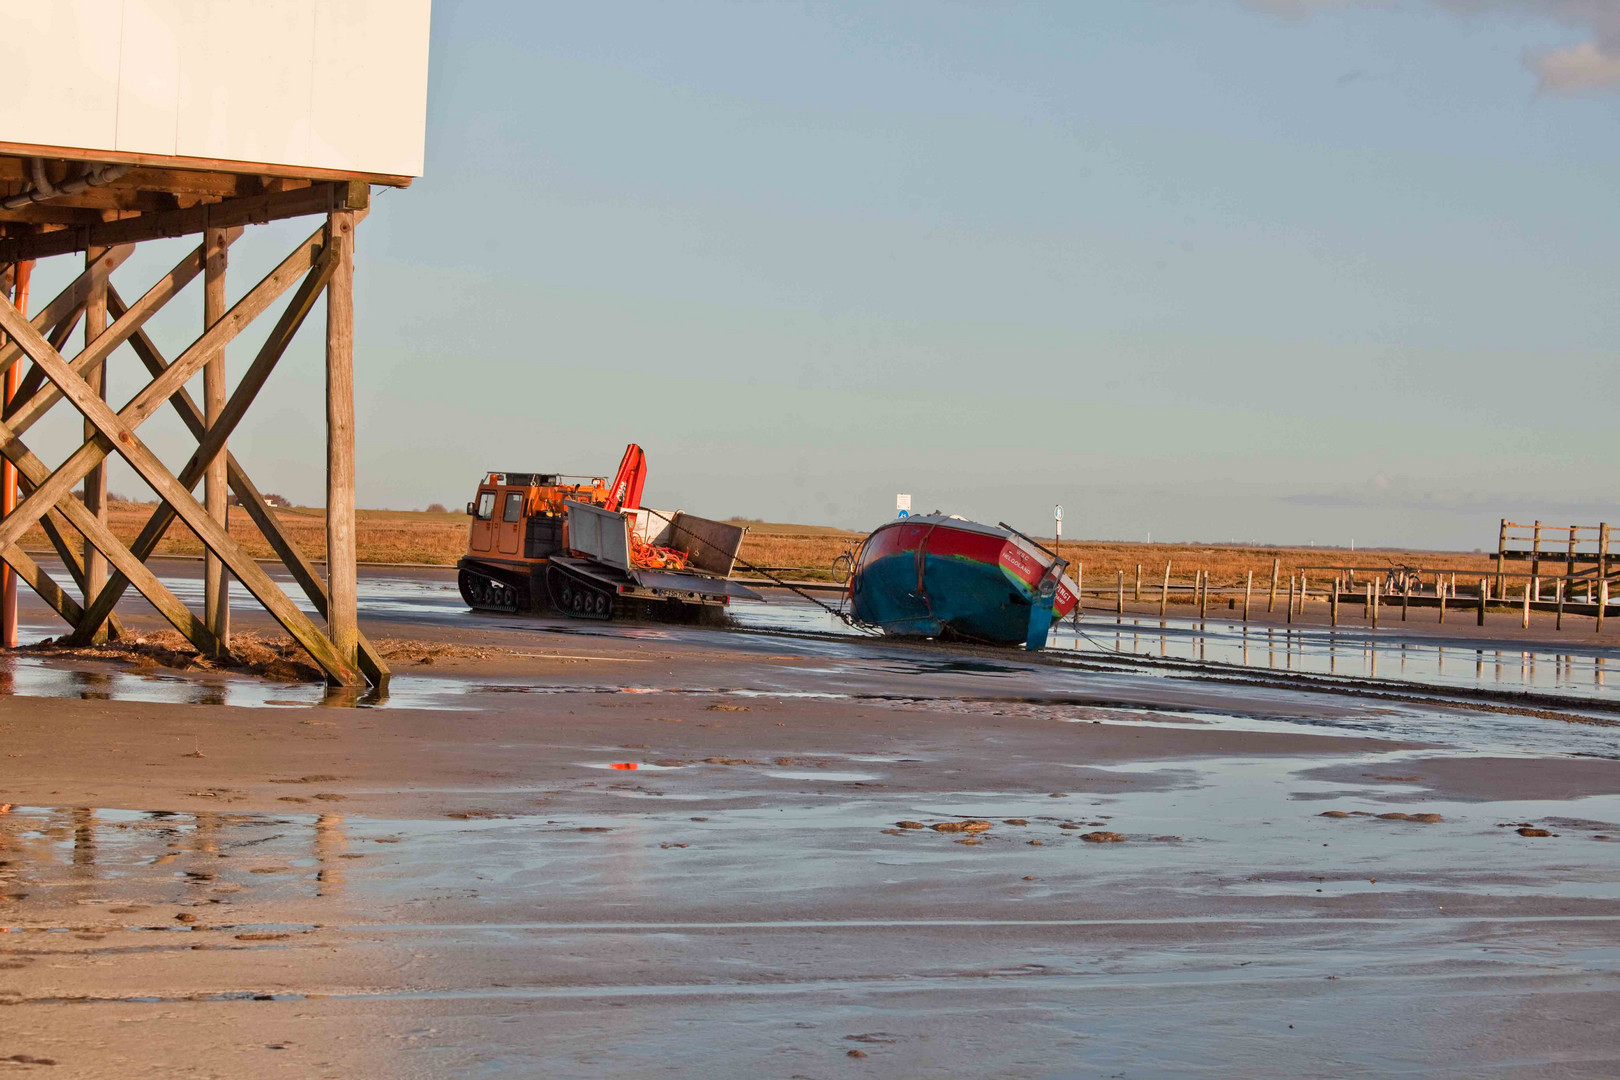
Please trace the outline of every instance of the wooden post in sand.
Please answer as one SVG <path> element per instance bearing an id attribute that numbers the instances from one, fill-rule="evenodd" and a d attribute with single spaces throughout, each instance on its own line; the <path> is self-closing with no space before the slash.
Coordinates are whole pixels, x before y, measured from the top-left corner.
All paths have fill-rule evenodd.
<path id="1" fill-rule="evenodd" d="M 1291 575 L 1289 585 L 1286 614 L 1286 622 L 1291 624 L 1294 618 L 1296 579 L 1294 575 Z"/>
<path id="2" fill-rule="evenodd" d="M 1252 584 L 1253 572 L 1251 568 L 1247 574 L 1244 598 L 1243 615 L 1243 622 L 1249 621 L 1252 590 Z"/>
<path id="3" fill-rule="evenodd" d="M 1081 596 L 1083 588 L 1083 564 L 1078 562 L 1075 565 L 1076 596 L 1075 615 L 1077 624 L 1083 607 Z"/>
<path id="4" fill-rule="evenodd" d="M 1610 569 L 1609 556 L 1610 526 L 1606 523 L 1600 523 L 1599 530 L 1598 561 L 1598 604 L 1596 620 L 1596 632 L 1601 633 L 1603 628 L 1608 600 L 1608 586 L 1607 577 Z"/>
<path id="5" fill-rule="evenodd" d="M 1531 600 L 1531 595 L 1532 589 L 1531 585 L 1528 581 L 1524 586 L 1523 603 L 1522 628 L 1528 629 L 1530 624 Z"/>
<path id="6" fill-rule="evenodd" d="M 1165 618 L 1171 567 L 1171 562 L 1167 560 L 1164 573 L 1163 582 L 1161 589 L 1160 613 L 1161 619 Z"/>
<path id="7" fill-rule="evenodd" d="M 1447 596 L 1448 590 L 1444 574 L 1437 577 L 1436 587 L 1439 616 L 1438 622 L 1443 625 L 1445 617 Z"/>
<path id="8" fill-rule="evenodd" d="M 1304 612 L 1308 589 L 1308 585 L 1307 578 L 1303 570 L 1300 575 L 1300 589 L 1298 605 L 1298 613 L 1302 616 Z"/>
<path id="9" fill-rule="evenodd" d="M 1199 617 L 1201 622 L 1205 620 L 1207 613 L 1208 589 L 1208 571 L 1200 571 L 1201 590 L 1199 608 Z"/>
<path id="10" fill-rule="evenodd" d="M 1556 611 L 1555 630 L 1561 630 L 1564 607 L 1565 584 L 1565 580 L 1561 578 L 1557 580 L 1555 587 Z"/>
<path id="11" fill-rule="evenodd" d="M 1401 620 L 1407 622 L 1411 589 L 1410 579 L 1409 578 L 1403 583 L 1402 594 L 1402 607 Z"/>
<path id="12" fill-rule="evenodd" d="M 1124 594 L 1124 574 L 1121 569 L 1117 574 L 1116 616 L 1121 618 L 1123 614 Z"/>
<path id="13" fill-rule="evenodd" d="M 1133 595 L 1133 602 L 1141 602 L 1142 568 L 1142 564 L 1138 563 L 1136 565 L 1135 583 Z"/>
<path id="14" fill-rule="evenodd" d="M 1340 578 L 1335 576 L 1332 587 L 1330 602 L 1330 626 L 1338 627 L 1340 598 Z"/>
<path id="15" fill-rule="evenodd" d="M 1477 625 L 1485 626 L 1486 609 L 1489 598 L 1489 579 L 1483 577 L 1480 581 L 1477 615 Z"/>
<path id="16" fill-rule="evenodd" d="M 1364 609 L 1363 616 L 1364 620 L 1370 620 L 1372 615 L 1372 584 L 1367 582 L 1364 586 Z"/>
<path id="17" fill-rule="evenodd" d="M 1271 580 L 1270 596 L 1268 602 L 1268 613 L 1274 612 L 1275 602 L 1277 597 L 1280 566 L 1280 559 L 1274 558 Z"/>
<path id="18" fill-rule="evenodd" d="M 1379 604 L 1381 597 L 1381 584 L 1375 580 L 1370 586 L 1372 615 L 1371 618 L 1371 625 L 1374 630 L 1378 628 Z"/>

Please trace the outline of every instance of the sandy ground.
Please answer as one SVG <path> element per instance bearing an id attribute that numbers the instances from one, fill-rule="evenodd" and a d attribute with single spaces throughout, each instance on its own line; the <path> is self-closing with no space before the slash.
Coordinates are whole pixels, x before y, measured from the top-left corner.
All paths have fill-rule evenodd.
<path id="1" fill-rule="evenodd" d="M 372 637 L 420 641 L 383 702 L 326 697 L 319 687 L 72 657 L 0 659 L 0 804 L 0 1069 L 58 1076 L 566 1077 L 1610 1076 L 1620 1071 L 1614 1016 L 1620 995 L 1620 729 L 1543 715 L 1499 714 L 1285 687 L 852 639 L 475 616 L 428 595 L 369 612 Z"/>

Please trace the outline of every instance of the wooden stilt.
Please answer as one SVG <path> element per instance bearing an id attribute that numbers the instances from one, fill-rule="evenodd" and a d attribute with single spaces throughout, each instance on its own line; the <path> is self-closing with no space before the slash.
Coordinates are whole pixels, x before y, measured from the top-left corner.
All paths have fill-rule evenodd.
<path id="1" fill-rule="evenodd" d="M 91 281 L 84 317 L 85 346 L 88 350 L 107 328 L 106 288 L 108 280 L 103 276 Z M 104 525 L 107 521 L 107 489 L 105 468 L 97 464 L 84 478 L 82 492 L 86 511 Z M 84 603 L 89 605 L 107 582 L 107 561 L 86 539 L 84 547 L 85 578 L 83 587 Z M 83 377 L 89 388 L 102 400 L 106 401 L 105 361 L 104 357 L 83 371 Z M 85 251 L 86 271 L 91 268 L 104 251 L 95 247 Z M 83 424 L 84 439 L 91 441 L 97 434 L 94 424 L 86 418 Z M 103 629 L 93 640 L 105 640 L 106 635 Z"/>
<path id="2" fill-rule="evenodd" d="M 208 229 L 204 235 L 204 331 L 212 328 L 226 313 L 226 274 L 228 241 L 224 229 Z M 212 552 L 206 552 L 204 558 L 204 619 L 224 650 L 229 651 L 230 613 L 228 582 L 223 565 Z M 223 442 L 219 452 L 204 462 L 205 508 L 216 523 L 228 530 L 227 484 Z M 217 424 L 227 401 L 226 351 L 222 348 L 209 357 L 203 368 L 205 417 L 210 426 Z"/>
<path id="3" fill-rule="evenodd" d="M 328 614 L 326 585 L 317 569 L 286 534 L 277 515 L 228 449 L 225 453 L 228 482 L 243 508 L 323 618 Z M 225 435 L 230 432 L 250 403 L 250 397 L 269 375 L 270 356 L 280 356 L 285 346 L 297 332 L 330 275 L 330 260 L 324 258 L 296 293 L 260 353 L 243 376 L 220 418 Z M 183 387 L 168 400 L 200 445 L 209 431 L 203 413 Z M 384 685 L 391 674 L 386 663 L 364 634 L 359 635 L 359 666 L 373 685 Z M 142 330 L 130 338 L 130 346 L 155 378 L 171 367 Z M 173 509 L 162 505 L 156 513 L 164 515 L 161 527 L 150 521 L 132 550 L 143 560 L 148 557 L 173 520 Z M 107 612 L 128 584 L 120 575 L 113 578 L 104 597 L 110 595 Z M 116 317 L 124 308 L 116 289 L 109 289 L 109 309 Z M 98 609 L 91 609 L 86 619 L 101 617 Z"/>
<path id="4" fill-rule="evenodd" d="M 137 421 L 174 393 L 189 372 L 179 372 L 179 377 L 164 390 L 156 389 L 182 366 L 178 363 L 162 378 L 155 380 L 124 409 L 129 418 L 113 413 L 24 320 L 19 319 L 9 304 L 0 304 L 0 326 L 22 338 L 25 348 L 74 406 L 96 427 L 96 439 L 68 461 L 82 467 L 88 451 L 116 447 L 118 452 L 202 541 L 286 629 L 336 684 L 354 685 L 365 681 L 353 663 L 347 662 L 247 553 L 208 516 L 202 507 L 134 432 L 130 419 Z M 92 525 L 137 566 L 137 573 L 146 569 L 97 521 Z M 210 645 L 203 651 L 214 652 L 218 644 L 204 625 L 198 638 Z M 16 449 L 16 439 L 5 438 L 4 449 L 9 457 Z M 10 519 L 0 524 L 0 541 L 14 525 Z M 204 356 L 223 343 L 207 342 Z M 215 330 L 234 325 L 229 315 Z M 72 513 L 69 520 L 85 531 Z M 27 507 L 27 499 L 13 519 Z M 44 467 L 28 454 L 35 466 Z M 24 461 L 12 458 L 23 469 Z"/>
<path id="5" fill-rule="evenodd" d="M 1274 558 L 1271 579 L 1271 585 L 1267 611 L 1270 613 L 1274 611 L 1278 591 L 1278 587 L 1280 568 L 1280 559 Z"/>
<path id="6" fill-rule="evenodd" d="M 43 333 L 47 327 L 58 325 L 84 308 L 93 285 L 98 281 L 105 281 L 110 272 L 127 259 L 134 249 L 130 244 L 108 249 L 33 317 L 30 324 Z M 24 357 L 21 347 L 16 341 L 8 337 L 0 350 L 0 369 L 8 369 Z"/>
<path id="7" fill-rule="evenodd" d="M 326 385 L 327 420 L 327 546 L 328 636 L 334 649 L 343 662 L 353 667 L 358 661 L 357 570 L 354 504 L 353 304 L 353 276 L 354 212 L 336 209 L 328 216 L 327 243 L 336 260 L 327 293 Z"/>
<path id="8" fill-rule="evenodd" d="M 1243 622 L 1249 621 L 1250 616 L 1253 576 L 1253 572 L 1251 568 L 1247 573 L 1244 598 L 1243 615 Z"/>
<path id="9" fill-rule="evenodd" d="M 31 259 L 83 251 L 85 268 L 50 302 L 23 316 L 11 303 L 9 279 L 0 288 L 0 456 L 15 467 L 16 498 L 6 500 L 13 476 L 0 475 L 0 563 L 30 585 L 84 639 L 118 630 L 112 607 L 131 584 L 201 652 L 219 654 L 229 650 L 228 580 L 233 575 L 279 621 L 334 683 L 383 682 L 388 668 L 357 628 L 354 581 L 353 228 L 366 213 L 371 178 L 360 174 L 336 181 L 285 172 L 212 168 L 174 173 L 142 167 L 105 190 L 60 190 L 47 205 L 0 209 L 0 270 Z M 328 318 L 329 493 L 328 586 L 312 563 L 292 544 L 275 513 L 228 450 L 229 436 L 335 270 L 340 278 Z M 323 228 L 247 298 L 226 310 L 225 248 L 250 224 L 320 214 Z M 176 518 L 200 538 L 205 552 L 204 613 L 189 612 L 142 561 Z M 106 456 L 117 452 L 160 497 L 160 508 L 133 551 L 106 524 Z M 203 244 L 131 305 L 118 302 L 107 277 L 145 240 L 196 234 Z M 331 627 L 340 650 L 230 536 L 226 491 L 232 490 Z M 193 277 L 203 275 L 204 333 L 171 364 L 154 347 L 142 327 Z M 300 277 L 305 281 L 234 393 L 229 391 L 224 348 Z M 54 472 L 21 440 L 64 397 L 82 416 L 84 440 Z M 135 430 L 168 400 L 197 439 L 197 449 L 178 476 L 157 458 Z M 108 406 L 108 359 L 127 340 L 152 375 L 150 383 L 116 411 Z M 37 520 L 78 588 L 72 596 L 17 546 L 22 536 Z M 82 323 L 86 347 L 69 360 L 62 351 Z M 0 642 L 10 625 L 0 581 Z M 0 154 L 10 180 L 16 180 L 19 158 Z M 185 390 L 196 375 L 204 386 L 197 402 Z M 286 177 L 266 185 L 263 175 Z"/>
<path id="10" fill-rule="evenodd" d="M 8 562 L 0 572 L 0 646 L 11 650 L 18 645 L 17 577 L 11 566 Z M 0 464 L 0 515 L 9 515 L 16 507 L 18 499 L 18 479 L 15 467 L 7 460 Z M 27 261 L 12 268 L 12 283 L 7 287 L 14 291 L 14 302 L 20 313 L 26 316 L 29 296 L 29 286 L 33 264 Z M 13 363 L 4 373 L 3 406 L 8 410 L 19 389 L 21 373 L 20 366 Z"/>

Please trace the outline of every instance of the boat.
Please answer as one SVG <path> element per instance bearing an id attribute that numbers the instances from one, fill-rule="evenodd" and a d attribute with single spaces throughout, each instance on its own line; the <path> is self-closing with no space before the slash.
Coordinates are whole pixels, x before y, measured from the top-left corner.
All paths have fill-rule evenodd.
<path id="1" fill-rule="evenodd" d="M 1020 532 L 1005 525 L 990 526 L 953 515 L 935 514 L 903 518 L 884 524 L 868 536 L 856 558 L 849 585 L 849 604 L 854 619 L 893 635 L 962 640 L 1039 649 L 1045 645 L 1051 623 L 1073 611 L 1078 601 L 1078 588 L 1064 573 L 1068 563 Z"/>

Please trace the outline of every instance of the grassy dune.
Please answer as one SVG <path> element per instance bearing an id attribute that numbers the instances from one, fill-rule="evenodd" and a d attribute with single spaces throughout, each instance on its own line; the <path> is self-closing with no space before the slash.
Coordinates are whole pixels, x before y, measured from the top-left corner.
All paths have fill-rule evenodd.
<path id="1" fill-rule="evenodd" d="M 1128 596 L 1134 586 L 1137 563 L 1142 565 L 1143 595 L 1155 597 L 1168 559 L 1173 585 L 1188 586 L 1197 570 L 1208 570 L 1212 587 L 1241 587 L 1252 570 L 1257 591 L 1268 589 L 1273 559 L 1279 560 L 1282 583 L 1305 567 L 1336 566 L 1377 567 L 1403 565 L 1455 572 L 1461 580 L 1476 578 L 1494 569 L 1494 556 L 1475 553 L 1275 547 L 1064 541 L 1060 554 L 1083 567 L 1085 591 L 1112 591 L 1118 572 L 1124 572 Z M 361 562 L 451 565 L 466 551 L 469 518 L 462 512 L 359 510 L 357 525 L 357 549 Z M 833 528 L 735 519 L 749 530 L 740 557 L 747 563 L 795 578 L 829 578 L 836 557 L 857 550 L 864 534 Z M 299 507 L 277 511 L 284 528 L 305 554 L 316 561 L 324 557 L 324 509 Z M 110 526 L 119 537 L 131 543 L 155 507 L 148 503 L 114 503 L 109 512 Z M 244 510 L 231 508 L 230 533 L 254 556 L 271 556 L 271 550 Z M 159 547 L 159 553 L 201 555 L 202 545 L 184 524 L 174 524 Z M 24 537 L 24 547 L 39 551 L 49 544 L 37 526 Z M 1313 581 L 1323 584 L 1331 574 L 1309 570 Z"/>

